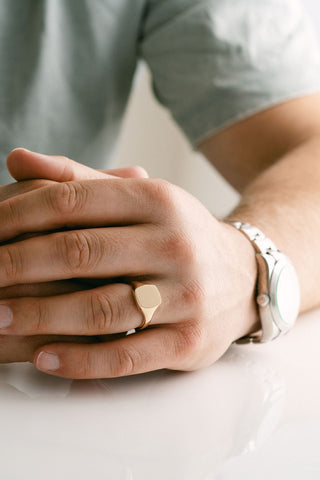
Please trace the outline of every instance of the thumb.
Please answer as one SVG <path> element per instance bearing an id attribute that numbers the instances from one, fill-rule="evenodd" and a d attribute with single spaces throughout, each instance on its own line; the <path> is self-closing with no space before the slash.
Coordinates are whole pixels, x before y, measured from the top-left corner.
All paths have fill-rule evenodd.
<path id="1" fill-rule="evenodd" d="M 93 179 L 118 177 L 129 178 L 147 178 L 149 174 L 141 167 L 130 167 L 108 170 L 96 170 L 63 156 L 47 155 L 34 152 L 21 148 L 17 148 L 10 153 L 7 159 L 7 167 L 10 174 L 17 180 L 36 179 L 40 178 L 60 182 L 76 180 Z"/>

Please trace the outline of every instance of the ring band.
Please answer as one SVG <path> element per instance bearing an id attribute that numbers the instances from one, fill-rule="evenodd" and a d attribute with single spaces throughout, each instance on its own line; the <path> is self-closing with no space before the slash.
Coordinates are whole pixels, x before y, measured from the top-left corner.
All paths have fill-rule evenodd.
<path id="1" fill-rule="evenodd" d="M 156 285 L 146 284 L 138 287 L 133 290 L 134 297 L 137 305 L 139 309 L 142 313 L 144 317 L 142 324 L 135 330 L 140 330 L 145 329 L 149 325 L 156 310 L 158 308 L 162 301 L 160 293 Z"/>

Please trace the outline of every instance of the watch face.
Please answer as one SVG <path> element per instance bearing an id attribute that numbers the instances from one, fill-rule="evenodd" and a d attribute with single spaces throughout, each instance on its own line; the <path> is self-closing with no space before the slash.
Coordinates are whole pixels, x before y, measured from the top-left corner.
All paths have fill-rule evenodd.
<path id="1" fill-rule="evenodd" d="M 293 267 L 290 263 L 286 263 L 277 274 L 277 278 L 275 294 L 275 305 L 282 322 L 289 327 L 293 325 L 299 313 L 300 303 L 300 291 L 299 282 L 295 271 Z"/>

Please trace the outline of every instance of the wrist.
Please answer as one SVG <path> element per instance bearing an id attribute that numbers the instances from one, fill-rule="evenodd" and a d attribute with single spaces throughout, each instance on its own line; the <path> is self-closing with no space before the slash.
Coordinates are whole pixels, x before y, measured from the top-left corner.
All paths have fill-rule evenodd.
<path id="1" fill-rule="evenodd" d="M 256 253 L 253 246 L 247 238 L 238 230 L 231 225 L 223 221 L 223 227 L 227 236 L 226 241 L 227 250 L 231 250 L 230 254 L 233 262 L 233 278 L 231 279 L 234 310 L 232 325 L 232 340 L 233 342 L 245 336 L 257 332 L 262 328 L 256 301 L 256 297 L 258 270 L 256 257 Z"/>
<path id="2" fill-rule="evenodd" d="M 232 226 L 242 233 L 250 242 L 255 250 L 258 267 L 258 279 L 256 295 L 262 327 L 259 334 L 247 337 L 242 341 L 268 342 L 288 332 L 293 327 L 299 313 L 300 303 L 300 287 L 298 277 L 293 265 L 289 258 L 275 246 L 273 242 L 258 228 L 245 222 L 237 221 L 232 221 Z"/>

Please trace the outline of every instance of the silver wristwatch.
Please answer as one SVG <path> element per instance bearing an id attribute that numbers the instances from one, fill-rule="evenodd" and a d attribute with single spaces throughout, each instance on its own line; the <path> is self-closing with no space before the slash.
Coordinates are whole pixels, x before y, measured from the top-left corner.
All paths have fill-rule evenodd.
<path id="1" fill-rule="evenodd" d="M 261 332 L 256 333 L 240 339 L 237 343 L 252 342 L 267 342 L 273 340 L 283 334 L 287 333 L 293 326 L 299 313 L 300 305 L 300 290 L 298 278 L 295 270 L 291 262 L 287 256 L 278 250 L 270 239 L 266 238 L 264 234 L 257 228 L 243 222 L 229 222 L 246 236 L 251 242 L 256 251 L 256 257 L 258 265 L 258 277 L 256 299 L 260 316 L 262 328 Z"/>

